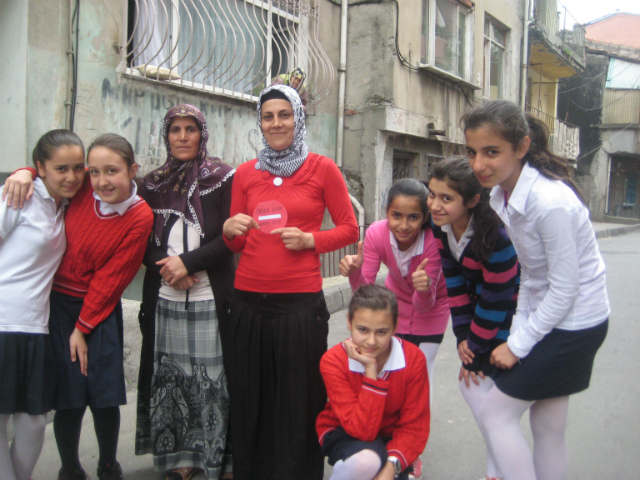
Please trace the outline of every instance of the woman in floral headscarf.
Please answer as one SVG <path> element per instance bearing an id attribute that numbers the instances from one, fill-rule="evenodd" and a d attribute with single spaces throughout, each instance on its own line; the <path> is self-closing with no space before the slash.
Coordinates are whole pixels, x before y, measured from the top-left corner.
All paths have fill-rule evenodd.
<path id="1" fill-rule="evenodd" d="M 241 252 L 228 321 L 223 328 L 224 358 L 229 380 L 235 480 L 322 480 L 324 464 L 315 430 L 315 419 L 325 406 L 327 396 L 319 369 L 319 362 L 327 347 L 329 313 L 323 296 L 319 254 L 335 250 L 358 241 L 358 227 L 342 174 L 332 160 L 309 151 L 305 141 L 305 116 L 299 96 L 290 86 L 276 85 L 262 91 L 258 108 L 258 123 L 263 135 L 264 148 L 256 159 L 239 166 L 233 185 L 231 216 L 224 224 L 224 240 L 234 252 Z M 320 230 L 326 208 L 336 227 L 324 231 Z"/>
<path id="2" fill-rule="evenodd" d="M 232 178 L 236 170 L 207 154 L 208 131 L 203 114 L 194 106 L 183 104 L 171 108 L 165 116 L 162 134 L 167 150 L 167 162 L 143 178 L 142 194 L 155 214 L 154 229 L 144 259 L 147 270 L 144 281 L 143 300 L 139 316 L 143 339 L 139 382 L 136 454 L 153 453 L 155 470 L 168 472 L 168 480 L 189 479 L 203 469 L 208 479 L 228 478 L 231 466 L 225 454 L 228 420 L 228 394 L 218 327 L 225 320 L 234 272 L 233 254 L 223 240 L 222 227 L 230 212 Z"/>

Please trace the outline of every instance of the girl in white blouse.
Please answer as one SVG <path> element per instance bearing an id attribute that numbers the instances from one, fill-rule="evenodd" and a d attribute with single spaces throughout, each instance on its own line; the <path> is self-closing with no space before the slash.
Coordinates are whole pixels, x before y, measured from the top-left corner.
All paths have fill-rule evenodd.
<path id="1" fill-rule="evenodd" d="M 567 477 L 565 434 L 569 395 L 588 388 L 595 354 L 606 336 L 609 312 L 604 263 L 600 255 L 584 198 L 569 173 L 569 162 L 549 152 L 547 127 L 535 118 L 523 113 L 519 106 L 507 101 L 492 101 L 484 104 L 463 117 L 469 162 L 483 187 L 492 187 L 491 205 L 503 221 L 517 252 L 522 270 L 517 309 L 508 341 L 492 351 L 491 362 L 499 367 L 494 379 L 495 384 L 482 408 L 480 420 L 486 429 L 492 450 L 505 480 L 561 480 Z M 529 409 L 535 448 L 532 456 L 519 425 L 521 415 Z"/>

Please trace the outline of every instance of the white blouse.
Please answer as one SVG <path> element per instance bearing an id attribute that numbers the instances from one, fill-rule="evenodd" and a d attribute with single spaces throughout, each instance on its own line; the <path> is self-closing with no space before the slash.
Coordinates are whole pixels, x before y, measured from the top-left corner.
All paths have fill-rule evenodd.
<path id="1" fill-rule="evenodd" d="M 534 345 L 553 329 L 578 330 L 596 326 L 608 318 L 610 311 L 606 287 L 605 266 L 599 251 L 587 208 L 564 182 L 547 179 L 526 162 L 513 192 L 505 206 L 505 191 L 499 186 L 494 187 L 491 193 L 491 205 L 503 221 L 516 250 L 521 267 L 521 280 L 516 313 L 514 317 L 508 343 L 510 350 L 520 358 L 527 356 Z"/>

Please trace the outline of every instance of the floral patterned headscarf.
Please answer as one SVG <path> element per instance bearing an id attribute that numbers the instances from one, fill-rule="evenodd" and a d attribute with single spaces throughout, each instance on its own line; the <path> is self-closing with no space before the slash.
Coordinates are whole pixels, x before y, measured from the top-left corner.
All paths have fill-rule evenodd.
<path id="1" fill-rule="evenodd" d="M 260 99 L 273 90 L 277 90 L 284 94 L 292 106 L 294 117 L 294 134 L 292 143 L 289 147 L 281 151 L 277 151 L 271 148 L 263 135 L 263 144 L 265 148 L 259 152 L 257 168 L 282 177 L 290 177 L 303 164 L 307 157 L 309 152 L 306 141 L 305 113 L 302 103 L 298 94 L 294 89 L 289 86 L 281 85 L 274 85 L 263 90 L 260 95 Z M 261 102 L 258 102 L 257 111 L 257 117 L 258 125 L 261 132 Z"/>
<path id="2" fill-rule="evenodd" d="M 164 216 L 165 222 L 156 220 L 154 230 L 156 243 L 160 245 L 164 226 L 171 214 L 177 215 L 196 230 L 200 236 L 204 237 L 204 232 L 201 224 L 203 216 L 200 198 L 221 186 L 223 182 L 232 177 L 235 172 L 233 168 L 225 164 L 218 158 L 209 156 L 207 150 L 207 143 L 209 135 L 205 119 L 201 111 L 192 105 L 182 104 L 171 108 L 165 116 L 162 129 L 162 136 L 167 149 L 167 159 L 165 164 L 145 176 L 143 180 L 143 197 L 155 213 Z M 194 118 L 197 123 L 201 133 L 201 138 L 198 152 L 192 160 L 182 161 L 173 157 L 169 142 L 169 129 L 173 120 L 178 117 L 187 117 Z"/>

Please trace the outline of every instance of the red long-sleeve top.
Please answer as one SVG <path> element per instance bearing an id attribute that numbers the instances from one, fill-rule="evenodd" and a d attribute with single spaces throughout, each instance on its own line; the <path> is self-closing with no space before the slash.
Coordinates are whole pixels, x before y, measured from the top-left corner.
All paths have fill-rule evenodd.
<path id="1" fill-rule="evenodd" d="M 235 288 L 246 291 L 270 293 L 316 292 L 322 289 L 319 254 L 336 250 L 357 241 L 359 233 L 357 224 L 345 182 L 335 163 L 329 158 L 310 152 L 303 165 L 290 177 L 284 177 L 280 186 L 274 184 L 275 175 L 255 169 L 256 159 L 240 165 L 235 173 L 232 191 L 231 216 L 241 213 L 251 216 L 259 203 L 274 200 L 279 202 L 286 208 L 288 219 L 285 227 L 296 227 L 305 232 L 312 232 L 315 242 L 315 248 L 298 251 L 287 250 L 279 235 L 266 233 L 256 229 L 250 229 L 246 235 L 237 236 L 230 242 L 225 236 L 225 242 L 232 251 L 242 253 L 236 273 Z M 326 207 L 336 227 L 324 231 L 320 231 Z"/>
<path id="2" fill-rule="evenodd" d="M 392 437 L 387 446 L 388 455 L 397 457 L 405 470 L 423 451 L 429 438 L 430 426 L 429 387 L 425 355 L 416 346 L 408 342 L 400 340 L 405 360 L 405 368 L 386 372 L 382 378 L 372 380 L 359 373 L 350 370 L 348 356 L 342 344 L 336 345 L 323 355 L 320 366 L 321 373 L 326 387 L 329 400 L 324 411 L 317 417 L 316 428 L 321 444 L 327 433 L 340 426 L 351 436 L 363 441 L 372 441 L 379 436 Z"/>
<path id="3" fill-rule="evenodd" d="M 65 222 L 67 241 L 67 248 L 54 279 L 53 290 L 85 299 L 76 327 L 87 335 L 113 311 L 124 290 L 133 279 L 141 265 L 145 250 L 153 224 L 153 213 L 147 204 L 139 197 L 122 216 L 117 213 L 106 215 L 101 214 L 90 183 L 90 179 L 87 175 L 82 186 L 67 208 Z"/>

